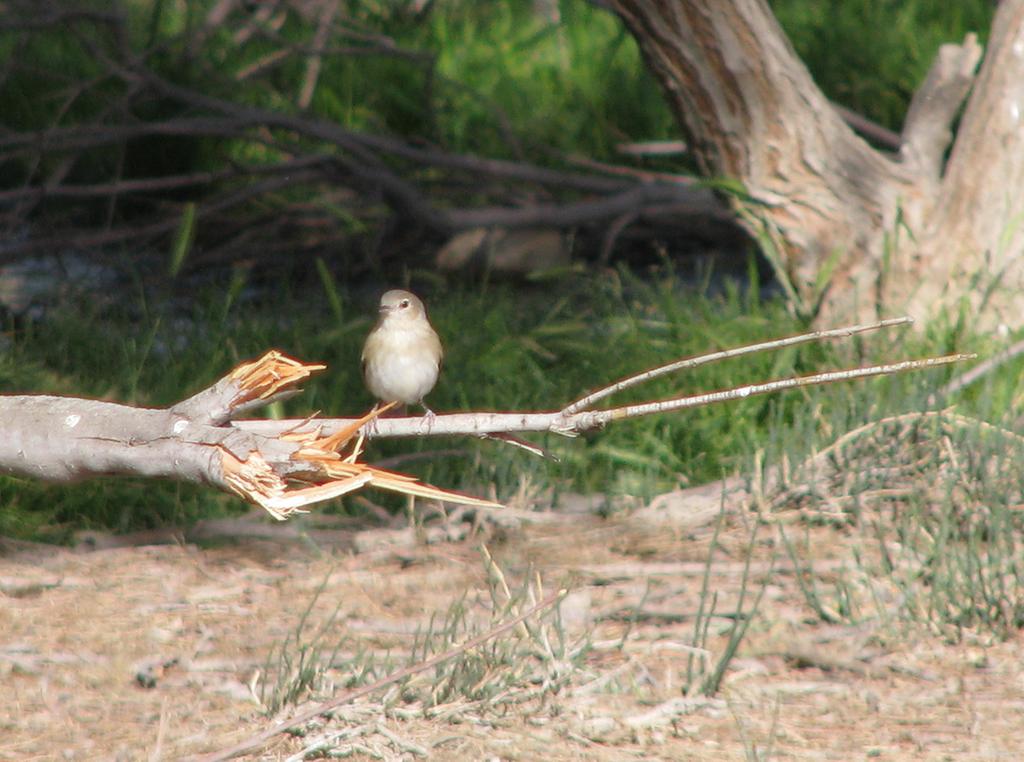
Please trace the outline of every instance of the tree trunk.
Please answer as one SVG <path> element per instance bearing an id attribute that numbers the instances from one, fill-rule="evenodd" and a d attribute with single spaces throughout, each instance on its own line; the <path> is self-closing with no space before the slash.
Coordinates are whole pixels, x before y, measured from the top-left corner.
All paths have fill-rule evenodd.
<path id="1" fill-rule="evenodd" d="M 984 324 L 1024 322 L 1024 237 L 1017 223 L 1024 206 L 1024 0 L 1003 0 L 996 14 L 988 54 L 976 78 L 981 49 L 972 34 L 959 45 L 944 45 L 907 113 L 899 154 L 882 154 L 852 132 L 814 83 L 764 0 L 612 0 L 611 4 L 638 41 L 705 173 L 740 181 L 745 191 L 731 200 L 747 226 L 761 242 L 799 308 L 828 321 L 906 311 L 923 318 L 942 308 L 967 305 L 974 313 L 985 309 Z M 971 93 L 952 152 L 946 161 L 952 124 L 967 95 Z"/>

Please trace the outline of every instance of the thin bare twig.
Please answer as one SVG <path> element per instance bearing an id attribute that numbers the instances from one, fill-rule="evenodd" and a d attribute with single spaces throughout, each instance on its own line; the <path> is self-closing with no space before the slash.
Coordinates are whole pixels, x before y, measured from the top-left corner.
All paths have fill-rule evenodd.
<path id="1" fill-rule="evenodd" d="M 912 317 L 899 317 L 867 324 L 817 331 L 716 352 L 672 362 L 629 377 L 584 396 L 563 408 L 562 413 L 568 415 L 590 408 L 599 401 L 618 392 L 655 378 L 684 369 L 694 368 L 708 363 L 763 351 L 830 339 L 846 338 L 859 333 L 913 323 Z"/>
<path id="2" fill-rule="evenodd" d="M 571 417 L 570 433 L 576 433 L 603 426 L 612 421 L 684 409 L 790 389 L 824 384 L 882 375 L 889 375 L 909 370 L 929 368 L 960 362 L 977 357 L 972 354 L 955 354 L 945 356 L 880 365 L 846 369 L 747 385 L 730 389 L 657 402 L 643 403 L 605 410 L 581 412 Z"/>
<path id="3" fill-rule="evenodd" d="M 847 125 L 862 136 L 884 148 L 894 152 L 899 151 L 903 142 L 900 134 L 887 128 L 857 112 L 835 102 L 831 103 Z M 672 156 L 685 154 L 688 149 L 684 141 L 649 141 L 619 144 L 615 149 L 620 153 L 637 157 L 654 156 Z"/>
<path id="4" fill-rule="evenodd" d="M 561 589 L 517 616 L 436 656 L 398 671 L 371 684 L 352 690 L 284 720 L 227 749 L 193 758 L 194 762 L 219 762 L 237 757 L 260 748 L 269 740 L 277 735 L 327 713 L 358 698 L 371 694 L 383 688 L 430 669 L 461 654 L 476 648 L 520 625 L 531 617 L 555 605 L 568 593 L 568 589 Z"/>
<path id="5" fill-rule="evenodd" d="M 824 372 L 807 376 L 781 379 L 695 395 L 599 410 L 508 413 L 482 412 L 439 414 L 428 420 L 421 417 L 379 418 L 367 425 L 367 437 L 400 437 L 440 435 L 481 435 L 512 432 L 549 432 L 571 437 L 589 431 L 602 429 L 611 422 L 665 413 L 786 390 L 935 367 L 961 362 L 976 357 L 969 354 L 956 354 L 945 356 Z M 245 431 L 269 435 L 301 425 L 301 420 L 235 420 L 232 425 Z M 327 433 L 351 424 L 353 419 L 317 420 Z"/>
<path id="6" fill-rule="evenodd" d="M 638 219 L 639 215 L 638 210 L 628 210 L 612 221 L 606 230 L 603 238 L 598 261 L 599 266 L 604 267 L 609 264 L 616 242 L 624 230 L 630 225 Z"/>
<path id="7" fill-rule="evenodd" d="M 687 145 L 684 141 L 673 140 L 648 141 L 621 143 L 616 146 L 616 152 L 636 157 L 653 156 L 669 156 L 685 154 L 688 150 Z"/>
<path id="8" fill-rule="evenodd" d="M 611 175 L 633 178 L 645 182 L 655 182 L 674 183 L 686 186 L 695 186 L 700 184 L 700 179 L 694 176 L 675 173 L 653 171 L 619 165 L 612 164 L 577 155 L 570 155 L 566 158 L 570 163 L 580 167 Z"/>
<path id="9" fill-rule="evenodd" d="M 485 207 L 463 210 L 452 210 L 446 214 L 454 231 L 480 227 L 499 226 L 509 228 L 538 227 L 570 227 L 606 219 L 614 219 L 628 212 L 638 213 L 648 206 L 669 203 L 686 209 L 679 209 L 679 214 L 697 214 L 725 219 L 731 219 L 709 189 L 689 189 L 681 185 L 651 183 L 636 185 L 622 192 L 596 199 L 557 205 L 536 205 L 522 208 L 504 207 Z"/>
<path id="10" fill-rule="evenodd" d="M 245 136 L 245 130 L 259 123 L 239 118 L 210 117 L 182 117 L 156 122 L 146 122 L 102 125 L 96 124 L 48 129 L 41 132 L 10 132 L 0 135 L 0 149 L 9 149 L 0 155 L 0 159 L 8 161 L 21 155 L 49 151 L 66 151 L 96 148 L 146 136 L 159 135 L 238 138 Z"/>

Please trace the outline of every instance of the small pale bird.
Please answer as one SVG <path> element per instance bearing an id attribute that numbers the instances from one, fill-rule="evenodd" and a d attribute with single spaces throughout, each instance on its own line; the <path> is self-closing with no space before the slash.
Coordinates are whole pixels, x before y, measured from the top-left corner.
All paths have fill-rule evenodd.
<path id="1" fill-rule="evenodd" d="M 422 405 L 428 415 L 434 415 L 422 401 L 435 385 L 440 371 L 443 354 L 441 341 L 429 322 L 422 300 L 406 290 L 390 290 L 381 296 L 378 322 L 366 339 L 362 353 L 363 378 L 368 389 L 380 401 Z"/>

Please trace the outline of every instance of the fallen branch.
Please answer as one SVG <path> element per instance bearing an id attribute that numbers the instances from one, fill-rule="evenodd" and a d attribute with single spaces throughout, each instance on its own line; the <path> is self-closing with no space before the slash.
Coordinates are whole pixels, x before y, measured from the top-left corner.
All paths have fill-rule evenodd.
<path id="1" fill-rule="evenodd" d="M 232 417 L 296 393 L 294 386 L 327 366 L 302 364 L 273 351 L 258 360 L 241 366 L 209 388 L 167 409 L 146 409 L 97 400 L 40 395 L 0 396 L 0 417 L 4 422 L 4 436 L 0 442 L 0 472 L 54 482 L 68 482 L 107 474 L 171 478 L 211 485 L 259 505 L 280 521 L 309 506 L 371 485 L 413 496 L 491 507 L 498 504 L 431 487 L 407 476 L 359 463 L 363 438 L 357 431 L 386 408 L 375 411 L 323 438 L 315 425 L 300 433 L 287 429 L 268 436 L 231 427 Z"/>
<path id="2" fill-rule="evenodd" d="M 469 412 L 418 418 L 379 418 L 389 405 L 356 419 L 272 421 L 235 419 L 252 409 L 297 393 L 296 386 L 325 365 L 306 365 L 273 351 L 254 362 L 243 364 L 212 386 L 167 409 L 143 409 L 105 401 L 38 395 L 0 396 L 0 416 L 6 427 L 0 444 L 0 472 L 60 483 L 112 474 L 170 478 L 207 484 L 238 495 L 264 508 L 277 519 L 285 519 L 309 505 L 372 486 L 418 497 L 481 506 L 498 504 L 425 485 L 410 477 L 359 462 L 366 437 L 391 437 L 454 434 L 483 436 L 542 430 L 568 436 L 603 428 L 608 423 L 784 390 L 939 366 L 969 359 L 972 355 L 956 354 L 772 380 L 719 391 L 595 410 L 592 405 L 616 392 L 666 374 L 720 359 L 907 324 L 908 317 L 810 333 L 684 359 L 642 372 L 584 396 L 557 411 L 505 413 Z"/>

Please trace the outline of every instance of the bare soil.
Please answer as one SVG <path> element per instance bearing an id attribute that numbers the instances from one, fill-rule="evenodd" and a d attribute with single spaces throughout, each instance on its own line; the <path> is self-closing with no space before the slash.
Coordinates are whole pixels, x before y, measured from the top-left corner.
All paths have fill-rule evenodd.
<path id="1" fill-rule="evenodd" d="M 1004 642 L 967 632 L 958 643 L 922 627 L 863 619 L 855 624 L 826 624 L 808 608 L 791 566 L 767 531 L 753 558 L 753 589 L 767 581 L 760 609 L 716 696 L 683 698 L 683 689 L 712 527 L 643 526 L 634 519 L 580 515 L 503 530 L 484 539 L 512 585 L 535 569 L 547 586 L 573 590 L 561 613 L 571 636 L 589 636 L 593 645 L 569 683 L 552 696 L 492 710 L 452 711 L 446 720 L 382 710 L 379 695 L 359 700 L 328 723 L 329 730 L 357 729 L 345 750 L 355 759 L 519 760 L 854 759 L 988 760 L 1024 758 L 1024 674 L 1020 636 Z M 470 605 L 486 609 L 487 572 L 479 549 L 481 534 L 440 538 L 397 528 L 361 531 L 303 529 L 261 520 L 250 524 L 277 541 L 242 530 L 231 544 L 138 544 L 167 537 L 93 538 L 86 548 L 62 549 L 9 542 L 0 548 L 0 759 L 172 759 L 225 748 L 265 728 L 272 721 L 256 701 L 269 652 L 294 631 L 321 584 L 328 580 L 310 615 L 311 626 L 326 622 L 340 606 L 332 633 L 375 651 L 408 649 L 416 630 L 465 594 Z M 722 549 L 713 562 L 709 589 L 719 594 L 718 612 L 733 611 L 741 577 L 750 519 L 733 515 L 721 535 Z M 851 561 L 857 534 L 842 526 L 814 526 L 807 563 L 823 583 Z M 310 739 L 283 733 L 250 758 L 284 759 L 308 746 Z M 714 618 L 709 642 L 712 664 L 722 651 L 728 618 Z"/>

